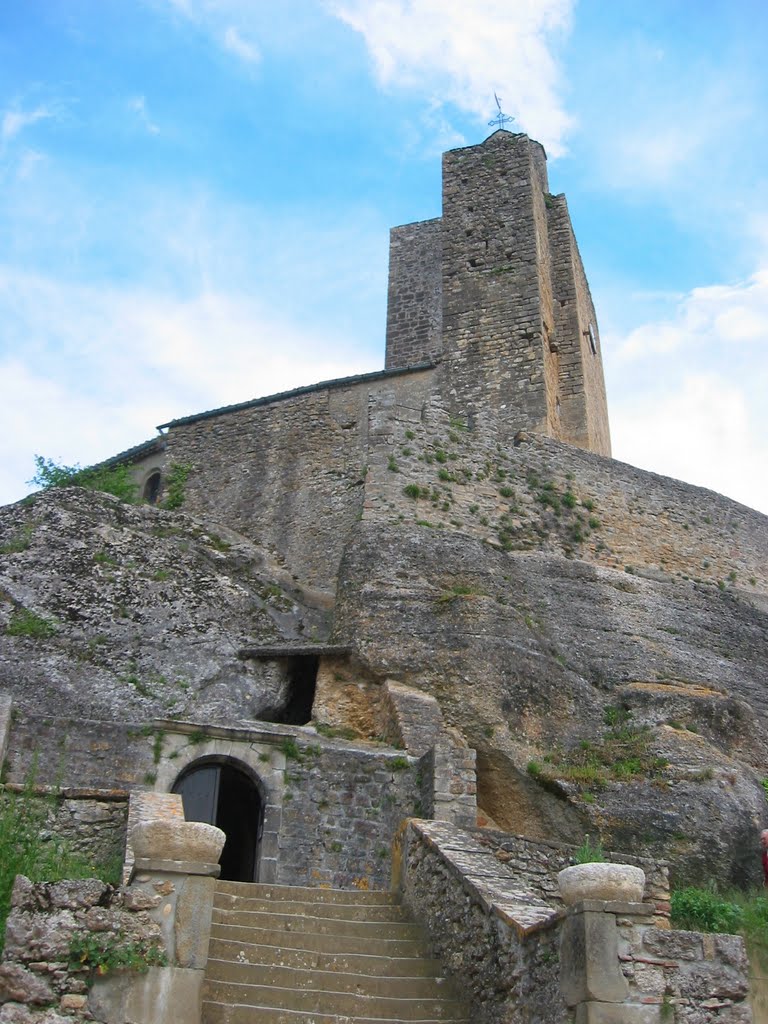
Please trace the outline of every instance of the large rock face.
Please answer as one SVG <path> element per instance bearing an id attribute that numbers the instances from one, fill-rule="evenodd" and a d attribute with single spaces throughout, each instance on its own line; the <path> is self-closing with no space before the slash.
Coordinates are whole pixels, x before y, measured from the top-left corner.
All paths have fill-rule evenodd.
<path id="1" fill-rule="evenodd" d="M 298 638 L 323 626 L 324 610 L 306 606 L 306 597 L 264 551 L 238 535 L 218 528 L 215 533 L 180 513 L 123 504 L 108 495 L 73 488 L 39 494 L 31 501 L 0 509 L 0 628 L 3 632 L 0 660 L 0 687 L 11 692 L 18 707 L 33 713 L 121 721 L 193 714 L 216 722 L 272 716 L 285 698 L 286 681 L 238 658 L 238 651 L 247 643 L 268 643 L 280 637 Z"/>
<path id="2" fill-rule="evenodd" d="M 768 718 L 768 526 L 765 517 L 720 497 L 550 440 L 528 437 L 507 448 L 435 416 L 401 420 L 395 404 L 369 440 L 359 518 L 315 508 L 337 535 L 323 577 L 334 577 L 334 589 L 313 590 L 314 575 L 273 544 L 260 546 L 258 517 L 249 524 L 249 539 L 206 518 L 195 491 L 201 478 L 209 494 L 220 454 L 212 450 L 203 475 L 190 474 L 187 493 L 198 517 L 121 504 L 107 496 L 72 490 L 41 494 L 32 502 L 0 510 L 1 686 L 29 715 L 66 715 L 115 722 L 175 716 L 227 724 L 257 719 L 278 720 L 288 684 L 274 662 L 242 659 L 241 648 L 333 642 L 336 660 L 320 671 L 315 715 L 358 731 L 385 678 L 393 679 L 436 696 L 446 720 L 478 753 L 478 801 L 483 814 L 505 830 L 578 843 L 586 831 L 610 848 L 669 858 L 678 878 L 758 881 L 757 833 L 768 821 L 763 786 Z M 218 506 L 215 522 L 226 523 L 227 505 Z"/>

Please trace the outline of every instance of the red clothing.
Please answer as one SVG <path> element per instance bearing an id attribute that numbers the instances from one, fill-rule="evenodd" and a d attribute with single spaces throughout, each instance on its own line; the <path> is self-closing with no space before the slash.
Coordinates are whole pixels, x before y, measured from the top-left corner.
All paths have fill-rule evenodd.
<path id="1" fill-rule="evenodd" d="M 762 864 L 764 876 L 764 885 L 768 888 L 768 850 L 763 849 L 762 854 Z"/>

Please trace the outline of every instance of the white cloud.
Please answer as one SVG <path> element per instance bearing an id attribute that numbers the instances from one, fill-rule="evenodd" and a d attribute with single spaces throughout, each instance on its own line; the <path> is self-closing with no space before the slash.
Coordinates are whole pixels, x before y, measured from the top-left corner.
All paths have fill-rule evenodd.
<path id="1" fill-rule="evenodd" d="M 514 115 L 523 129 L 542 142 L 553 157 L 564 152 L 564 139 L 572 120 L 564 110 L 560 95 L 560 71 L 552 49 L 558 35 L 564 35 L 570 26 L 574 0 L 475 0 L 471 5 L 462 0 L 328 0 L 328 10 L 364 37 L 379 81 L 384 88 L 406 88 L 421 91 L 429 102 L 451 102 L 462 110 L 487 121 L 494 110 L 494 90 L 503 100 L 505 112 Z"/>
<path id="2" fill-rule="evenodd" d="M 223 41 L 224 48 L 248 63 L 254 63 L 260 60 L 260 51 L 253 43 L 244 38 L 242 34 L 233 26 L 228 26 L 224 32 Z"/>
<path id="3" fill-rule="evenodd" d="M 147 108 L 146 99 L 143 95 L 131 98 L 128 102 L 129 110 L 135 114 L 139 121 L 149 134 L 155 135 L 160 133 L 160 129 L 150 116 Z"/>
<path id="4" fill-rule="evenodd" d="M 719 285 L 696 288 L 680 300 L 675 318 L 660 322 L 645 324 L 633 330 L 619 346 L 619 356 L 624 359 L 635 359 L 657 353 L 667 353 L 684 348 L 722 350 L 725 345 L 745 342 L 762 343 L 768 350 L 768 270 L 761 268 L 746 281 L 732 285 Z"/>
<path id="5" fill-rule="evenodd" d="M 305 329 L 244 294 L 203 288 L 187 298 L 171 298 L 148 289 L 72 285 L 52 278 L 0 268 L 0 308 L 5 325 L 6 355 L 0 359 L 0 503 L 18 499 L 25 492 L 22 483 L 33 474 L 32 456 L 35 452 L 65 463 L 90 464 L 151 437 L 157 424 L 170 418 L 375 368 L 367 351 L 354 352 L 354 347 L 320 329 Z"/>
<path id="6" fill-rule="evenodd" d="M 38 106 L 34 110 L 24 111 L 17 109 L 7 110 L 4 114 L 0 123 L 0 139 L 4 142 L 9 142 L 19 134 L 22 130 L 39 121 L 53 117 L 53 112 L 45 106 Z"/>
<path id="7" fill-rule="evenodd" d="M 755 408 L 745 390 L 729 381 L 725 376 L 713 373 L 689 373 L 655 393 L 636 393 L 630 402 L 611 404 L 611 426 L 614 456 L 631 464 L 709 488 L 768 514 L 768 446 L 765 430 L 759 427 L 767 425 L 761 410 Z"/>
<path id="8" fill-rule="evenodd" d="M 679 300 L 674 315 L 640 325 L 623 338 L 606 338 L 605 346 L 614 456 L 627 462 L 716 490 L 768 514 L 768 408 L 764 399 L 768 389 L 768 270 L 761 269 L 740 283 L 695 288 Z"/>
<path id="9" fill-rule="evenodd" d="M 254 33 L 250 30 L 264 13 L 264 9 L 261 10 L 249 0 L 161 0 L 161 4 L 168 4 L 176 13 L 194 24 L 211 38 L 222 49 L 247 64 L 255 64 L 261 60 L 261 50 L 253 40 Z M 279 12 L 275 11 L 270 14 L 276 16 Z"/>

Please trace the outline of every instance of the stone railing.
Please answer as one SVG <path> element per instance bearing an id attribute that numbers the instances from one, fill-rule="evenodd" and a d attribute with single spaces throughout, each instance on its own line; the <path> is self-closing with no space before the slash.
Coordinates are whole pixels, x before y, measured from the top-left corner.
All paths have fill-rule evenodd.
<path id="1" fill-rule="evenodd" d="M 750 1024 L 748 997 L 747 961 L 742 940 L 738 936 L 671 931 L 654 902 L 582 899 L 570 906 L 548 904 L 522 876 L 496 858 L 492 847 L 482 845 L 475 835 L 445 823 L 410 821 L 405 824 L 397 839 L 395 882 L 409 908 L 428 930 L 434 953 L 461 982 L 475 1024 L 504 1024 L 535 1019 L 542 1024 L 566 1024 L 575 1018 L 576 1024 L 672 1024 L 676 1021 L 702 1024 Z"/>

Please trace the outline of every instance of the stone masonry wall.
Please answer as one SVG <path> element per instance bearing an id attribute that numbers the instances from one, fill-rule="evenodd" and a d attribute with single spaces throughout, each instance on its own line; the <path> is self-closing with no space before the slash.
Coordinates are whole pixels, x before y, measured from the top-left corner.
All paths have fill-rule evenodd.
<path id="1" fill-rule="evenodd" d="M 422 811 L 423 772 L 417 759 L 380 744 L 358 744 L 320 736 L 307 728 L 255 723 L 241 728 L 205 727 L 170 721 L 120 727 L 114 723 L 74 722 L 20 715 L 11 736 L 8 770 L 12 782 L 21 785 L 35 767 L 37 783 L 54 788 L 62 772 L 67 781 L 52 830 L 78 837 L 78 844 L 87 855 L 113 857 L 124 848 L 127 792 L 168 793 L 184 769 L 208 761 L 231 763 L 259 782 L 265 811 L 260 880 L 281 884 L 386 888 L 390 875 L 390 842 L 402 818 Z M 80 799 L 86 786 L 93 789 L 88 800 Z"/>
<path id="2" fill-rule="evenodd" d="M 481 145 L 450 151 L 443 156 L 443 306 L 444 392 L 451 415 L 487 430 L 495 424 L 501 437 L 511 438 L 520 427 L 548 430 L 543 358 L 543 334 L 541 284 L 539 276 L 540 244 L 534 210 L 535 196 L 544 186 L 535 172 L 532 151 L 539 146 L 524 137 L 498 131 Z"/>
<path id="3" fill-rule="evenodd" d="M 361 512 L 366 469 L 370 402 L 380 394 L 393 392 L 393 378 L 383 375 L 374 379 L 313 389 L 294 395 L 172 425 L 167 436 L 167 462 L 193 467 L 186 484 L 185 510 L 215 523 L 220 522 L 262 545 L 277 567 L 285 568 L 308 589 L 307 599 L 325 603 L 333 589 L 338 563 L 349 531 Z M 419 410 L 427 398 L 430 380 L 429 372 L 397 376 L 397 401 Z"/>
<path id="4" fill-rule="evenodd" d="M 576 845 L 552 843 L 489 829 L 470 829 L 469 832 L 484 849 L 492 852 L 496 859 L 519 878 L 528 890 L 552 906 L 563 907 L 557 880 L 558 872 L 575 863 Z M 646 876 L 645 900 L 655 905 L 660 925 L 667 926 L 670 908 L 669 866 L 652 858 L 635 857 L 625 853 L 605 851 L 605 859 L 610 862 L 634 865 L 643 869 Z"/>
<path id="5" fill-rule="evenodd" d="M 554 305 L 555 339 L 559 369 L 558 392 L 560 400 L 559 429 L 553 434 L 579 446 L 609 456 L 611 451 L 606 396 L 596 315 L 589 288 L 568 212 L 565 195 L 546 197 L 552 258 L 552 272 L 556 301 Z M 590 323 L 593 327 L 597 352 L 592 351 L 588 332 Z"/>
<path id="6" fill-rule="evenodd" d="M 420 777 L 417 761 L 402 754 L 388 755 L 372 750 L 359 750 L 345 743 L 340 749 L 321 750 L 317 745 L 303 746 L 299 758 L 290 758 L 286 766 L 284 798 L 277 881 L 282 884 L 368 889 L 387 889 L 391 873 L 391 841 L 402 819 L 420 811 Z"/>
<path id="7" fill-rule="evenodd" d="M 442 350 L 442 221 L 438 218 L 393 228 L 390 235 L 389 274 L 386 339 L 386 369 L 404 367 L 436 359 Z"/>
<path id="8" fill-rule="evenodd" d="M 446 968 L 461 983 L 465 998 L 470 1003 L 471 1019 L 478 1024 L 515 1024 L 529 1019 L 554 1024 L 571 1019 L 559 990 L 558 913 L 527 890 L 523 881 L 482 851 L 468 835 L 445 824 L 412 821 L 405 826 L 399 838 L 397 879 L 405 905 L 427 929 L 434 955 L 441 959 Z"/>

